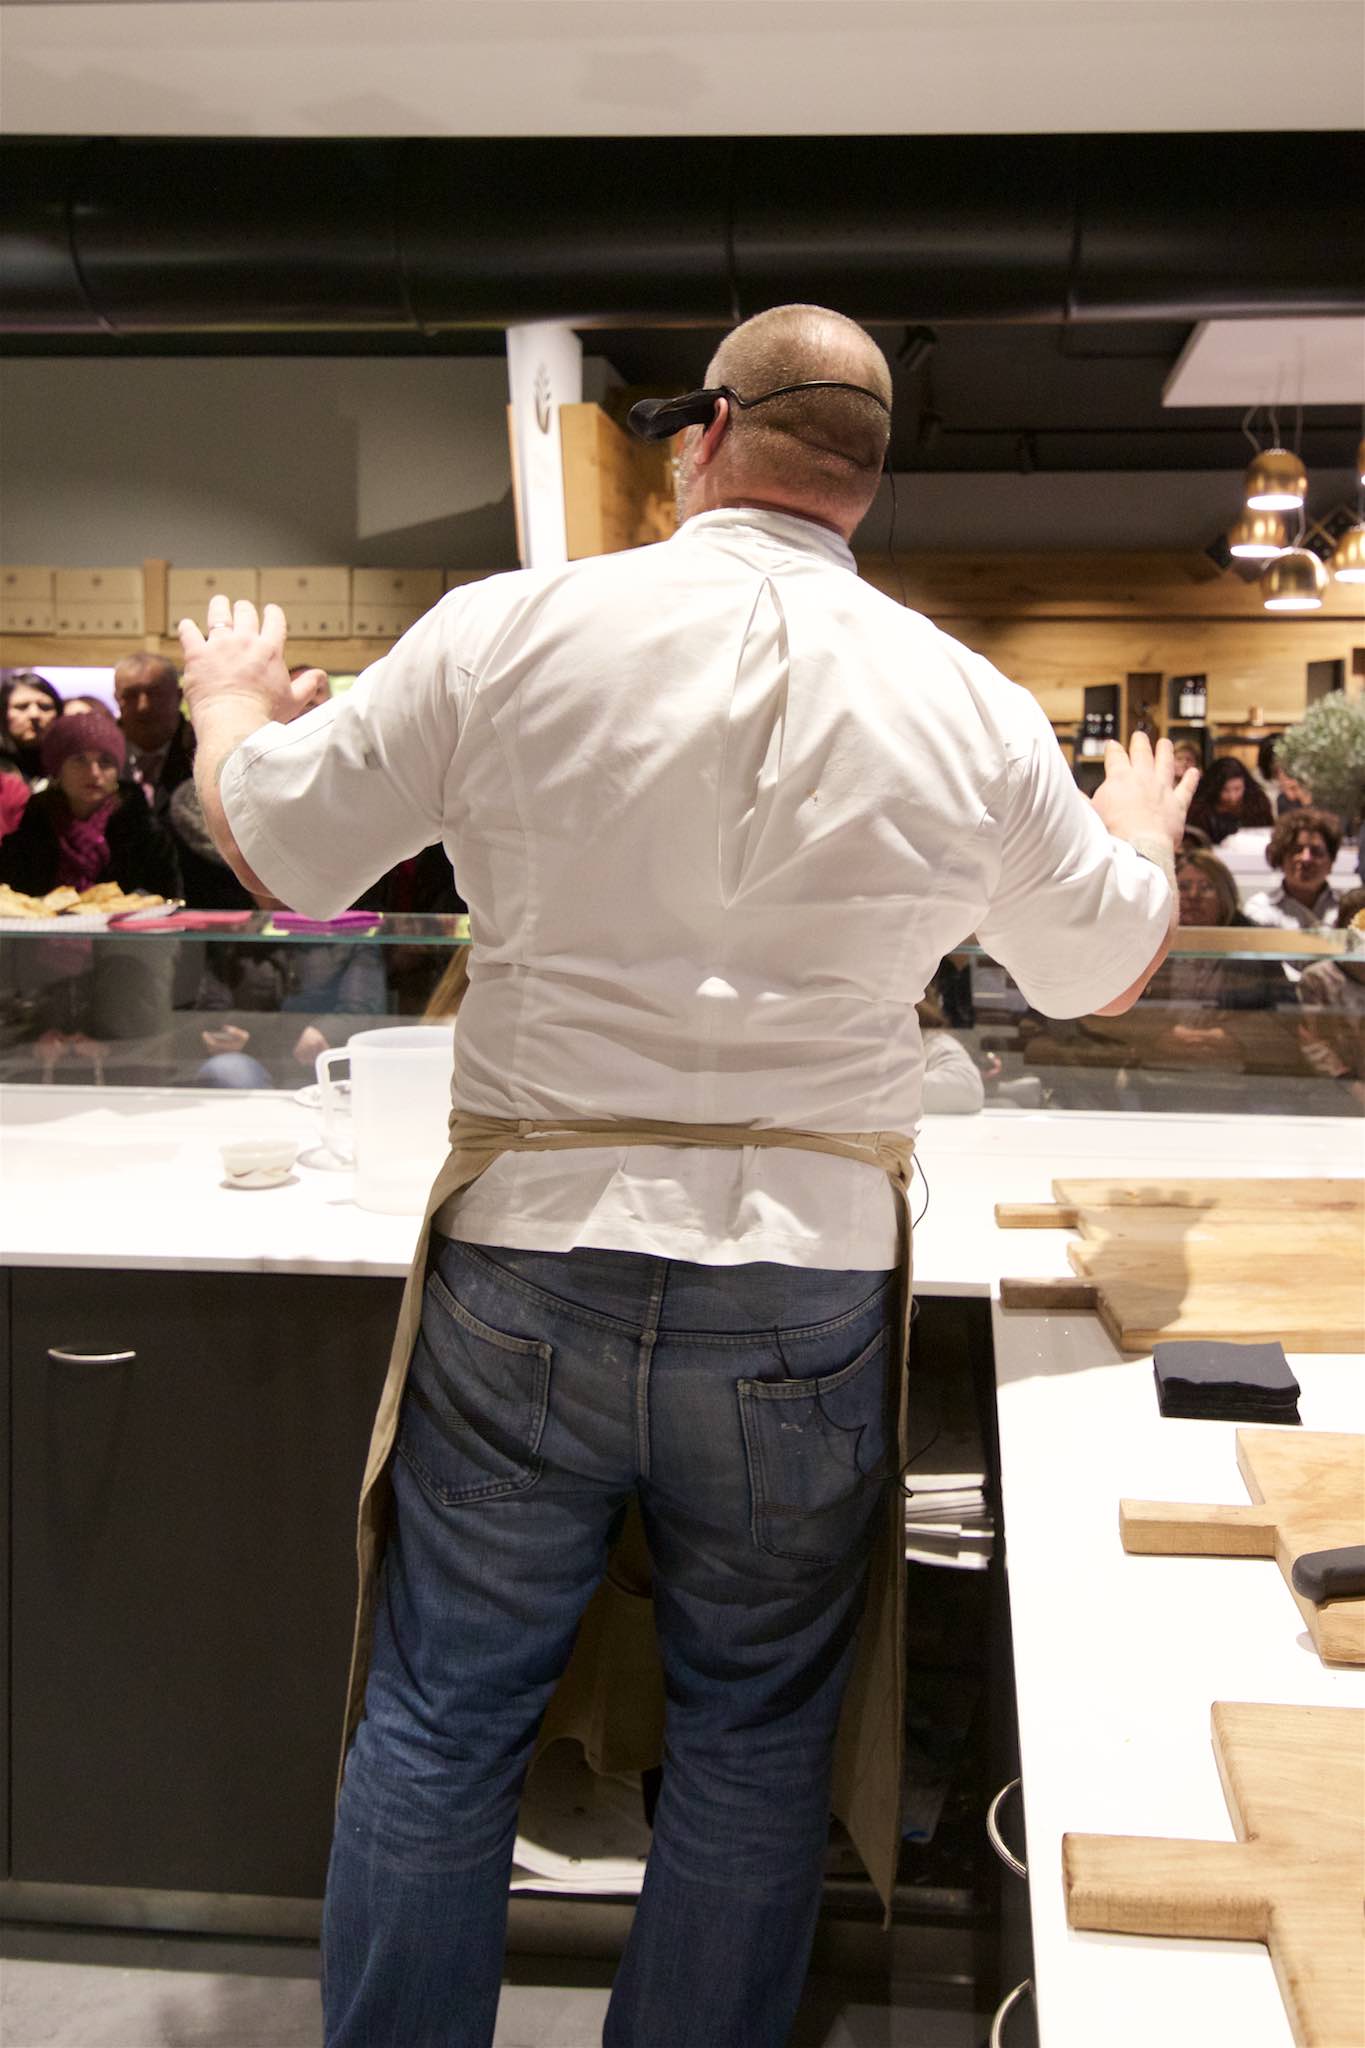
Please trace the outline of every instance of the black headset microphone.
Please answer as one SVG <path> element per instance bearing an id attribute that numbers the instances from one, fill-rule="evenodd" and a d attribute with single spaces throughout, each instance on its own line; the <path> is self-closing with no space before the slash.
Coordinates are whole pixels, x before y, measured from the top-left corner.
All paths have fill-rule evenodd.
<path id="1" fill-rule="evenodd" d="M 891 408 L 879 394 L 867 387 L 840 380 L 817 379 L 788 384 L 746 400 L 730 386 L 707 387 L 673 397 L 638 400 L 627 413 L 627 426 L 636 437 L 651 444 L 664 441 L 694 425 L 710 425 L 718 402 L 724 399 L 745 412 L 781 397 L 808 390 L 841 390 L 869 398 L 890 418 Z M 900 583 L 902 602 L 908 604 L 903 575 L 894 549 L 897 512 L 895 477 L 888 446 L 884 467 L 890 487 L 890 521 L 888 535 L 888 555 Z"/>
<path id="2" fill-rule="evenodd" d="M 668 399 L 644 399 L 632 406 L 627 416 L 628 427 L 640 439 L 651 442 L 667 439 L 690 426 L 709 424 L 722 397 L 741 410 L 750 410 L 781 397 L 805 390 L 843 390 L 870 398 L 890 418 L 890 407 L 877 393 L 868 388 L 840 380 L 804 380 L 745 399 L 729 386 L 708 387 Z"/>

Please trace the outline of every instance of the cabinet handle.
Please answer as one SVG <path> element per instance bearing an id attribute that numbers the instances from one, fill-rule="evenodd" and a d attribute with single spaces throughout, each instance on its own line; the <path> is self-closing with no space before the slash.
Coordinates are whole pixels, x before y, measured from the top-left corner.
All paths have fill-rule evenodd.
<path id="1" fill-rule="evenodd" d="M 998 1821 L 999 1810 L 1010 1793 L 1020 1787 L 1021 1780 L 1017 1777 L 1002 1787 L 991 1801 L 986 1817 L 986 1829 L 990 1843 L 1002 1862 L 1017 1876 L 1027 1879 L 1028 1873 L 1026 1864 L 1009 1849 L 1000 1832 Z"/>
<path id="2" fill-rule="evenodd" d="M 131 1349 L 97 1353 L 78 1352 L 59 1347 L 48 1347 L 47 1358 L 54 1363 L 87 1366 L 111 1366 L 133 1363 L 136 1359 L 136 1351 Z"/>
<path id="3" fill-rule="evenodd" d="M 1031 1980 L 1025 1979 L 1006 1995 L 998 2007 L 992 2019 L 988 2040 L 988 2048 L 1003 2048 L 1004 2038 L 1004 2025 L 1011 2012 L 1024 1996 L 1032 1993 Z"/>

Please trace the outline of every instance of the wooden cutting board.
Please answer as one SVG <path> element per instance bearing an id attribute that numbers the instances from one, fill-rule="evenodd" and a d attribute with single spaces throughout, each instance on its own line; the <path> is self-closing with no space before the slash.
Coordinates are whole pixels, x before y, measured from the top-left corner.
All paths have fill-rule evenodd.
<path id="1" fill-rule="evenodd" d="M 1198 1178 L 1144 1183 L 1065 1178 L 1054 1181 L 1054 1204 L 998 1204 L 995 1217 L 1001 1228 L 1076 1228 L 1082 1235 L 1066 1248 L 1078 1280 L 1003 1280 L 1001 1305 L 1033 1312 L 1093 1307 L 1119 1349 L 1146 1352 L 1163 1338 L 1218 1338 L 1246 1342 L 1280 1340 L 1288 1351 L 1365 1351 L 1365 1181 L 1343 1179 L 1219 1180 Z"/>
<path id="2" fill-rule="evenodd" d="M 1362 1907 L 1365 1902 L 1365 1710 L 1219 1702 L 1212 1709 L 1214 1751 L 1237 1838 L 1235 1843 L 1069 1834 L 1063 1837 L 1063 1871 L 1069 1924 L 1080 1930 L 1263 1941 L 1268 1947 L 1298 2048 L 1365 2048 L 1365 1942 L 1362 1938 Z"/>
<path id="3" fill-rule="evenodd" d="M 1324 1661 L 1365 1666 L 1365 1596 L 1318 1604 L 1294 1591 L 1291 1576 L 1294 1560 L 1305 1553 L 1365 1543 L 1365 1435 L 1267 1428 L 1236 1430 L 1236 1456 L 1252 1505 L 1229 1506 L 1123 1500 L 1120 1504 L 1120 1530 L 1124 1548 L 1131 1553 L 1274 1557 Z"/>

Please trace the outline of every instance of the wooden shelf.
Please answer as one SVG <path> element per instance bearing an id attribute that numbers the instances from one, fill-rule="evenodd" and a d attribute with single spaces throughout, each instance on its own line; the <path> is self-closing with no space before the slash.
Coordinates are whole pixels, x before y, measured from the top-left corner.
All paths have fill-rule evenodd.
<path id="1" fill-rule="evenodd" d="M 178 637 L 151 634 L 102 638 L 0 634 L 0 667 L 113 667 L 132 653 L 144 651 L 167 656 L 180 666 L 182 659 Z M 291 666 L 320 667 L 334 673 L 355 673 L 386 653 L 394 643 L 392 637 L 307 640 L 291 638 L 287 650 Z"/>

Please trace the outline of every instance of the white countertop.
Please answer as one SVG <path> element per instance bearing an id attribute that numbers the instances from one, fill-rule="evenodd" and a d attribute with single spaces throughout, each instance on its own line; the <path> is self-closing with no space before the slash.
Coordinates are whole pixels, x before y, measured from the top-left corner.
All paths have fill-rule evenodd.
<path id="1" fill-rule="evenodd" d="M 1010 1315 L 993 1308 L 1007 1555 L 1018 1694 L 1040 2036 L 1046 2048 L 1149 2048 L 1156 2039 L 1180 2048 L 1236 2039 L 1240 2048 L 1293 2048 L 1267 1952 L 1258 1945 L 1075 1934 L 1065 1924 L 1059 1841 L 1066 1830 L 1233 1839 L 1210 1742 L 1209 1707 L 1218 1698 L 1365 1706 L 1365 1671 L 1324 1668 L 1272 1560 L 1127 1557 L 1118 1538 L 1119 1497 L 1244 1501 L 1231 1424 L 1164 1420 L 1158 1415 L 1149 1359 L 1122 1359 L 1093 1317 Z M 316 1146 L 317 1115 L 286 1095 L 25 1088 L 0 1095 L 0 1258 L 11 1264 L 403 1274 L 412 1253 L 418 1219 L 371 1214 L 353 1203 L 349 1174 L 300 1166 L 290 1186 L 250 1193 L 222 1187 L 221 1141 L 285 1130 Z M 917 1153 L 930 1187 L 930 1208 L 915 1233 L 916 1288 L 926 1293 L 987 1295 L 1003 1274 L 1066 1274 L 1065 1233 L 996 1230 L 996 1200 L 1047 1200 L 1054 1174 L 1359 1175 L 1365 1170 L 1365 1125 L 1349 1120 L 1000 1112 L 926 1120 Z M 1365 1357 L 1294 1357 L 1306 1428 L 1365 1431 Z"/>

